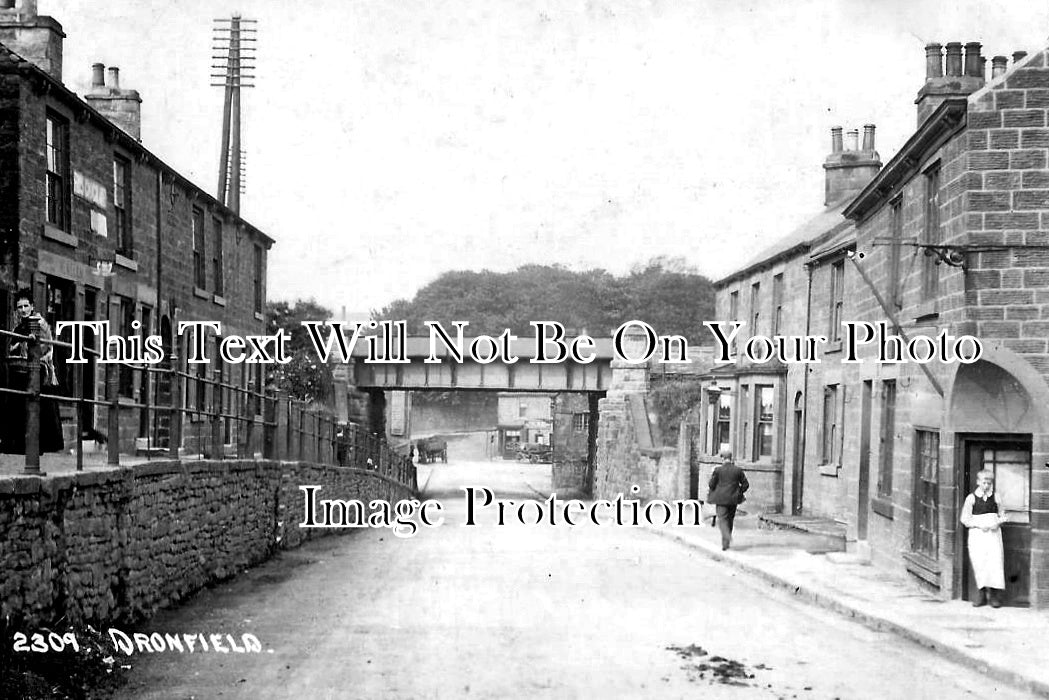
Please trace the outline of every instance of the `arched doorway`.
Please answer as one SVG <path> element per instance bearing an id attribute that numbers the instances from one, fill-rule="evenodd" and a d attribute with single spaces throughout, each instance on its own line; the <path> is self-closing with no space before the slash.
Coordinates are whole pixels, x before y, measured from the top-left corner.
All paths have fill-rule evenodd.
<path id="1" fill-rule="evenodd" d="M 974 489 L 977 472 L 984 468 L 994 473 L 996 498 L 1006 511 L 1007 521 L 1002 528 L 1005 553 L 1006 603 L 1013 605 L 1028 605 L 1031 599 L 1031 496 L 1033 440 L 1045 432 L 1043 412 L 1032 393 L 1044 393 L 1045 383 L 1027 364 L 1014 355 L 1009 363 L 1014 371 L 1025 376 L 1023 381 L 1015 374 L 996 362 L 983 360 L 973 364 L 959 366 L 949 396 L 948 426 L 955 434 L 958 459 L 956 459 L 957 509 L 958 515 L 965 497 Z M 958 591 L 965 599 L 971 599 L 976 590 L 969 563 L 964 528 L 960 528 L 956 549 Z"/>

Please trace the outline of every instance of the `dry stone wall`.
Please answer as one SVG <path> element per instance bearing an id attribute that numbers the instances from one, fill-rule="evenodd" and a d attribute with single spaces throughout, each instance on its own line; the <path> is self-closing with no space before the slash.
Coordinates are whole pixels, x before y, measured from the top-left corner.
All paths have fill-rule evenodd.
<path id="1" fill-rule="evenodd" d="M 299 485 L 320 484 L 324 498 L 394 501 L 412 496 L 412 490 L 380 474 L 359 469 L 273 461 L 208 461 L 191 463 L 159 462 L 134 467 L 51 477 L 0 477 L 0 619 L 26 624 L 47 624 L 63 618 L 70 623 L 107 623 L 140 620 L 212 583 L 223 580 L 265 559 L 278 549 L 295 547 L 310 538 L 323 534 L 353 531 L 345 529 L 302 529 L 297 526 L 303 519 L 304 497 Z"/>

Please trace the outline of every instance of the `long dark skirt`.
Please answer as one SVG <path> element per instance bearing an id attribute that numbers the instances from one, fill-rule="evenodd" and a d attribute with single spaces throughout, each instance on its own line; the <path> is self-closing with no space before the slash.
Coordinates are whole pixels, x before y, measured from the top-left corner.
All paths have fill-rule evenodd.
<path id="1" fill-rule="evenodd" d="M 3 416 L 0 422 L 0 452 L 11 454 L 25 454 L 26 422 L 27 412 L 26 408 L 27 400 L 25 396 L 3 394 Z M 61 452 L 64 448 L 59 407 L 55 399 L 41 398 L 39 402 L 40 410 L 40 427 L 39 436 L 40 452 Z M 24 391 L 28 389 L 29 377 L 27 368 L 9 366 L 7 374 L 7 388 Z M 57 389 L 43 387 L 42 393 L 53 393 Z M 46 375 L 41 367 L 41 386 Z"/>

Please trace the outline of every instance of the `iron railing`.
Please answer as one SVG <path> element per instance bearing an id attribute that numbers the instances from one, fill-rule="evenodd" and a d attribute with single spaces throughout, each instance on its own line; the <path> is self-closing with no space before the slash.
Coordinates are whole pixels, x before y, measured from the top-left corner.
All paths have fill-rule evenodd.
<path id="1" fill-rule="evenodd" d="M 301 461 L 368 469 L 416 489 L 415 467 L 408 456 L 399 454 L 381 437 L 354 423 L 338 423 L 334 417 L 302 401 L 268 390 L 263 391 L 221 380 L 222 370 L 211 370 L 221 378 L 217 379 L 180 370 L 177 354 L 169 353 L 162 366 L 140 363 L 104 361 L 94 366 L 105 366 L 105 399 L 84 396 L 83 374 L 86 363 L 67 363 L 73 368 L 70 395 L 51 393 L 41 383 L 42 345 L 73 349 L 73 344 L 0 330 L 0 342 L 5 345 L 13 340 L 26 342 L 27 358 L 6 358 L 8 372 L 24 371 L 28 374 L 26 390 L 0 386 L 8 411 L 15 410 L 11 397 L 25 397 L 25 474 L 40 474 L 40 402 L 45 399 L 72 406 L 76 422 L 74 451 L 77 472 L 84 470 L 84 440 L 87 426 L 88 407 L 98 406 L 106 409 L 107 465 L 115 467 L 121 464 L 120 416 L 122 411 L 136 410 L 146 414 L 145 456 L 181 460 L 187 416 L 197 426 L 195 443 L 202 458 L 227 459 L 226 433 L 236 436 L 234 459 L 254 459 L 258 453 L 266 460 Z M 123 367 L 142 374 L 142 402 L 120 395 L 120 375 Z M 162 378 L 170 382 L 170 402 L 164 406 L 152 401 Z M 166 440 L 158 439 L 157 416 L 168 415 Z M 203 405 L 194 400 L 203 387 L 209 387 Z M 97 348 L 84 347 L 85 355 L 102 358 Z M 227 431 L 223 421 L 230 421 L 237 429 Z M 37 321 L 30 319 L 31 329 L 38 330 Z"/>

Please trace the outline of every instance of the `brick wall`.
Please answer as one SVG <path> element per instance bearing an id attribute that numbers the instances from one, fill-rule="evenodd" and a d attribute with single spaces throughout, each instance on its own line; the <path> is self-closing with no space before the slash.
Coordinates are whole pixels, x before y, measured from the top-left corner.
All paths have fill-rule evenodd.
<path id="1" fill-rule="evenodd" d="M 321 484 L 321 498 L 396 500 L 412 496 L 410 490 L 374 472 L 301 463 L 243 462 L 158 462 L 130 469 L 98 471 L 49 478 L 15 477 L 0 479 L 0 600 L 0 615 L 29 624 L 46 624 L 64 616 L 70 623 L 134 621 L 183 599 L 204 586 L 229 577 L 267 558 L 276 549 L 294 547 L 319 534 L 352 530 L 303 530 L 296 526 L 304 518 L 301 484 Z"/>

